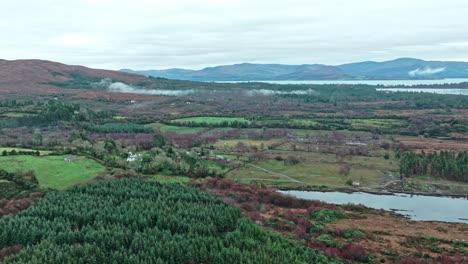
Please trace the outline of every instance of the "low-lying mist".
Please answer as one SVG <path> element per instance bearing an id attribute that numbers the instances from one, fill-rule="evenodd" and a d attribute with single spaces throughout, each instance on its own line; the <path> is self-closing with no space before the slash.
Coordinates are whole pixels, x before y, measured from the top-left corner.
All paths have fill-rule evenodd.
<path id="1" fill-rule="evenodd" d="M 195 93 L 195 90 L 163 90 L 155 89 L 149 90 L 136 88 L 121 82 L 113 82 L 109 79 L 102 79 L 99 83 L 95 83 L 96 87 L 101 87 L 106 88 L 109 92 L 127 93 L 140 94 L 151 95 L 174 96 L 184 96 Z"/>
<path id="2" fill-rule="evenodd" d="M 172 96 L 185 96 L 190 95 L 196 93 L 209 93 L 216 92 L 235 93 L 239 93 L 245 96 L 263 96 L 286 95 L 316 95 L 320 94 L 316 91 L 311 89 L 303 90 L 299 90 L 285 91 L 266 89 L 246 89 L 224 90 L 205 90 L 191 89 L 187 90 L 151 89 L 143 89 L 126 84 L 122 82 L 115 82 L 110 79 L 103 79 L 99 82 L 93 83 L 92 86 L 96 88 L 103 88 L 111 92 L 140 94 L 149 95 Z"/>
<path id="3" fill-rule="evenodd" d="M 274 95 L 318 95 L 318 92 L 315 91 L 311 89 L 305 90 L 282 91 L 281 91 L 265 89 L 260 89 L 258 90 L 247 90 L 245 91 L 248 96 L 265 95 L 265 96 Z"/>

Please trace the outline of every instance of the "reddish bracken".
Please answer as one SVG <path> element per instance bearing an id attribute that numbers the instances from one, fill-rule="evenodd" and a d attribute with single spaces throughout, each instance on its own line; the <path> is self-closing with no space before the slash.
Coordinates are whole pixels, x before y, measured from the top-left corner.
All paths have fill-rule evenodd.
<path id="1" fill-rule="evenodd" d="M 14 199 L 10 200 L 2 199 L 0 201 L 0 217 L 4 215 L 11 214 L 13 215 L 22 210 L 26 209 L 31 205 L 33 201 L 35 201 L 39 199 L 43 196 L 43 194 L 38 192 L 33 192 L 35 193 L 32 193 L 27 197 L 19 199 Z"/>
<path id="2" fill-rule="evenodd" d="M 367 257 L 366 251 L 364 247 L 358 244 L 352 243 L 350 243 L 343 249 L 341 255 L 342 257 L 351 260 L 360 261 L 364 261 L 368 258 Z"/>
<path id="3" fill-rule="evenodd" d="M 23 246 L 21 245 L 13 245 L 15 246 L 5 247 L 0 250 L 0 262 L 4 260 L 7 257 L 11 255 L 15 254 L 19 252 L 23 249 Z"/>
<path id="4" fill-rule="evenodd" d="M 413 257 L 407 257 L 409 258 L 405 258 L 399 261 L 398 264 L 423 264 L 423 263 L 420 259 Z"/>

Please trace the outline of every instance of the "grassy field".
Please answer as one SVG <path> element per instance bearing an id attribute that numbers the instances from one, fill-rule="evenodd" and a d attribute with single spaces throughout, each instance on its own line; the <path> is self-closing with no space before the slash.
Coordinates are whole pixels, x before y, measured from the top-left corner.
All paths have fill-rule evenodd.
<path id="1" fill-rule="evenodd" d="M 352 119 L 351 122 L 351 128 L 356 129 L 363 129 L 365 130 L 370 129 L 375 129 L 390 130 L 405 127 L 408 125 L 408 121 L 400 119 Z"/>
<path id="2" fill-rule="evenodd" d="M 45 156 L 41 157 L 27 156 L 2 156 L 0 159 L 0 168 L 4 169 L 11 172 L 20 171 L 33 170 L 41 186 L 42 186 L 54 189 L 64 189 L 71 186 L 91 180 L 93 178 L 99 173 L 104 171 L 105 167 L 91 159 L 76 156 L 74 162 L 65 162 L 64 160 L 65 156 Z"/>
<path id="3" fill-rule="evenodd" d="M 0 156 L 2 152 L 5 151 L 9 152 L 13 150 L 20 151 L 37 151 L 32 149 L 18 148 L 13 148 L 3 147 L 5 148 L 0 148 Z M 51 151 L 45 151 L 41 150 L 39 151 L 41 156 L 47 155 L 51 153 Z"/>
<path id="4" fill-rule="evenodd" d="M 303 137 L 308 135 L 311 136 L 326 136 L 337 132 L 335 131 L 325 130 L 321 130 L 301 129 L 289 129 L 290 132 L 295 135 Z M 348 137 L 362 137 L 371 136 L 371 133 L 363 131 L 356 131 L 340 130 L 339 133 L 342 134 L 346 135 Z"/>
<path id="5" fill-rule="evenodd" d="M 321 153 L 311 153 L 301 152 L 301 154 L 295 153 L 303 158 L 301 162 L 295 165 L 287 165 L 282 161 L 271 159 L 264 160 L 249 164 L 228 173 L 227 177 L 234 180 L 246 183 L 253 181 L 258 181 L 270 186 L 296 187 L 299 186 L 314 186 L 343 187 L 348 186 L 347 181 L 359 182 L 363 186 L 377 186 L 383 183 L 384 179 L 384 172 L 394 172 L 398 170 L 398 165 L 393 161 L 386 160 L 380 157 L 371 157 L 355 156 L 351 159 L 342 161 L 337 161 L 334 155 Z M 340 168 L 345 163 L 351 166 L 348 176 L 340 174 Z M 294 152 L 288 151 L 273 151 L 268 155 L 277 155 L 288 156 Z"/>
<path id="6" fill-rule="evenodd" d="M 232 130 L 233 130 L 233 128 L 227 127 L 216 127 L 218 128 L 213 128 L 208 131 L 208 133 L 217 132 L 228 132 Z M 242 131 L 247 130 L 249 129 L 241 129 Z"/>
<path id="7" fill-rule="evenodd" d="M 152 123 L 150 124 L 146 124 L 145 126 L 150 128 L 157 129 L 156 128 L 161 130 L 161 132 L 172 132 L 180 134 L 195 134 L 203 131 L 207 129 L 200 127 L 189 127 L 177 126 L 167 125 L 159 123 Z"/>
<path id="8" fill-rule="evenodd" d="M 254 147 L 261 148 L 261 147 L 263 143 L 264 148 L 267 148 L 269 146 L 281 143 L 283 141 L 278 139 L 264 140 L 259 140 L 239 139 L 231 139 L 229 140 L 220 140 L 214 144 L 215 147 L 220 149 L 227 148 L 233 148 L 240 143 L 245 145 L 247 147 Z"/>
<path id="9" fill-rule="evenodd" d="M 230 122 L 228 123 L 235 122 L 250 123 L 250 121 L 244 118 L 228 117 L 191 117 L 187 118 L 183 118 L 171 120 L 174 122 L 181 123 L 188 122 L 199 123 L 216 124 L 220 124 L 224 122 Z"/>
<path id="10" fill-rule="evenodd" d="M 7 113 L 1 114 L 2 116 L 14 118 L 18 118 L 22 117 L 33 116 L 34 114 L 27 113 L 15 112 L 11 112 Z"/>

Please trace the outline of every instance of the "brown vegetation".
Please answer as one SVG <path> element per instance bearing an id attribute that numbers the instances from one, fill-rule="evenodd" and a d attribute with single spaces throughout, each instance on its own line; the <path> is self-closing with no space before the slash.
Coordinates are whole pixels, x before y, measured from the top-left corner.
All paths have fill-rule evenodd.
<path id="1" fill-rule="evenodd" d="M 358 205 L 345 205 L 341 206 L 328 204 L 317 201 L 304 200 L 295 198 L 258 185 L 247 185 L 236 183 L 225 179 L 211 178 L 201 183 L 193 183 L 194 185 L 218 196 L 226 202 L 233 204 L 240 208 L 244 214 L 259 224 L 287 235 L 292 235 L 308 246 L 324 252 L 330 256 L 336 256 L 355 261 L 366 261 L 369 256 L 374 256 L 374 260 L 384 263 L 463 263 L 468 260 L 464 255 L 466 251 L 464 244 L 460 247 L 454 246 L 458 241 L 462 241 L 468 237 L 468 228 L 463 224 L 436 222 L 418 222 L 407 219 L 402 216 L 387 211 L 371 209 Z"/>
<path id="2" fill-rule="evenodd" d="M 30 193 L 28 197 L 16 199 L 6 200 L 8 199 L 0 199 L 0 217 L 4 216 L 9 214 L 14 215 L 18 212 L 22 210 L 24 210 L 31 206 L 31 204 L 35 201 L 39 200 L 43 195 L 43 193 L 37 192 L 33 192 L 35 193 Z"/>

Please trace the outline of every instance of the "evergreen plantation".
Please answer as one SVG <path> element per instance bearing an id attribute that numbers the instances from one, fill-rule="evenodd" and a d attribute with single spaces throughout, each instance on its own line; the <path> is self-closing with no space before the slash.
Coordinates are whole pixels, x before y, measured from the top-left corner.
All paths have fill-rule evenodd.
<path id="1" fill-rule="evenodd" d="M 238 209 L 196 189 L 179 184 L 167 184 L 153 183 L 137 179 L 124 179 L 119 181 L 105 182 L 94 185 L 76 187 L 62 192 L 51 192 L 33 207 L 19 213 L 16 217 L 8 216 L 0 218 L 0 248 L 22 245 L 26 248 L 17 254 L 5 259 L 3 263 L 338 263 L 338 261 L 329 259 L 322 254 L 300 246 L 278 234 L 273 233 L 255 225 L 249 219 L 242 217 Z"/>
<path id="2" fill-rule="evenodd" d="M 400 158 L 400 172 L 402 176 L 410 177 L 411 176 L 421 176 L 425 175 L 457 181 L 468 182 L 468 152 L 454 152 L 442 151 L 439 153 L 430 153 L 420 152 L 422 153 L 407 152 L 403 153 Z"/>

